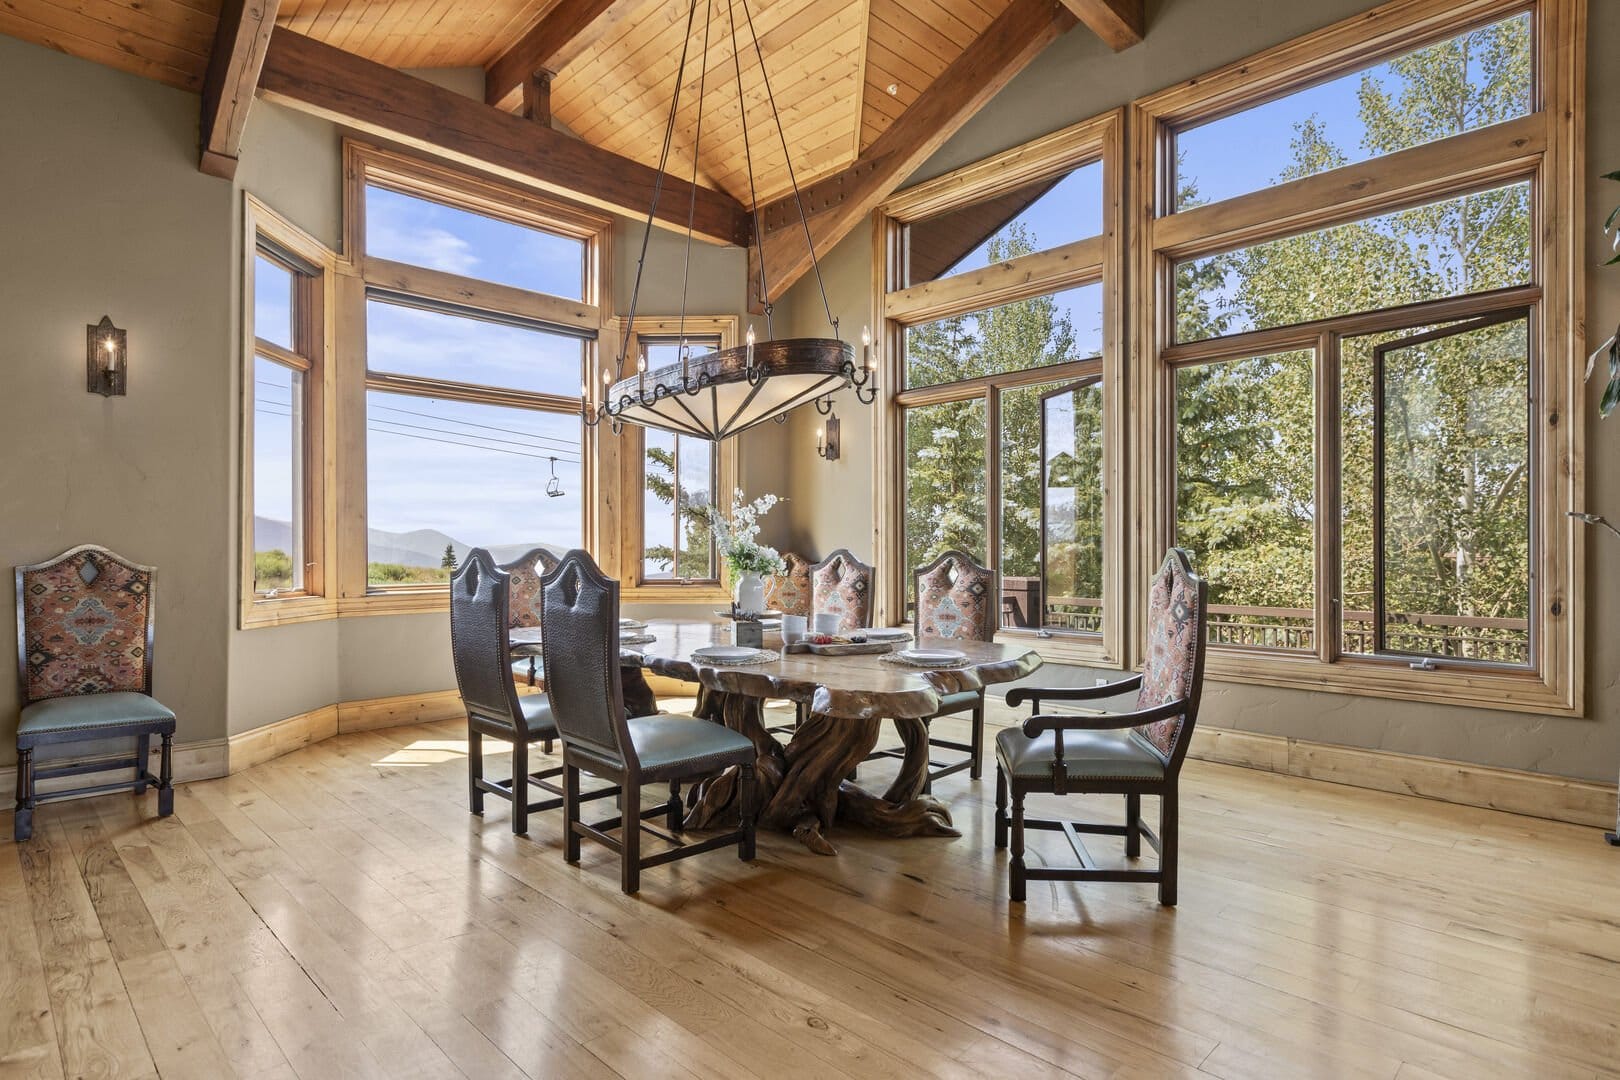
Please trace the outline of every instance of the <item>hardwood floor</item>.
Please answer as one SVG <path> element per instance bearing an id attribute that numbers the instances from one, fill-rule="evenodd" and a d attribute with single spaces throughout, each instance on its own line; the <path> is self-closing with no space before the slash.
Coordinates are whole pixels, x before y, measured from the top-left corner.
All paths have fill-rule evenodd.
<path id="1" fill-rule="evenodd" d="M 343 735 L 228 778 L 180 786 L 173 819 L 156 820 L 152 801 L 116 796 L 44 807 L 31 843 L 0 848 L 0 1076 L 195 1077 L 1026 1077 L 1587 1077 L 1620 1075 L 1620 856 L 1594 830 L 1193 761 L 1184 776 L 1181 907 L 1159 909 L 1151 886 L 1032 883 L 1026 906 L 1006 902 L 1006 858 L 991 847 L 992 780 L 946 779 L 936 793 L 951 803 L 962 839 L 884 840 L 835 831 L 838 858 L 814 857 L 790 838 L 764 834 L 753 866 L 722 852 L 647 872 L 638 898 L 621 896 L 612 853 L 587 844 L 580 869 L 562 863 L 557 814 L 535 815 L 527 839 L 510 835 L 506 808 L 493 799 L 483 820 L 466 814 L 463 725 L 447 723 Z M 1062 837 L 1035 833 L 1031 858 L 1058 858 Z"/>

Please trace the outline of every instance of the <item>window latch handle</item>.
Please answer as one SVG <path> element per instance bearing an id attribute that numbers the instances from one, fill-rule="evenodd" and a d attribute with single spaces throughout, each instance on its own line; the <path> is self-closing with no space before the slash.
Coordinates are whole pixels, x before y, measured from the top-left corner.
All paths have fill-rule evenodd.
<path id="1" fill-rule="evenodd" d="M 1410 669 L 1417 671 L 1433 671 L 1438 670 L 1439 665 L 1432 659 L 1425 658 L 1419 661 L 1415 661 L 1409 664 Z"/>

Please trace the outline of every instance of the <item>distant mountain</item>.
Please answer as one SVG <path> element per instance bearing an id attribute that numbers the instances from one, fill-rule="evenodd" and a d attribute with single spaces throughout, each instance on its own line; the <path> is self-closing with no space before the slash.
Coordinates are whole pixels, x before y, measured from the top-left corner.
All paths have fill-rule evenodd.
<path id="1" fill-rule="evenodd" d="M 400 533 L 371 528 L 368 532 L 369 555 L 367 561 L 418 567 L 440 567 L 447 544 L 454 551 L 459 565 L 471 546 L 437 530 L 425 529 Z M 289 522 L 255 516 L 255 547 L 260 550 L 279 549 L 286 552 L 291 546 L 291 527 Z M 494 545 L 489 548 L 492 557 L 498 562 L 508 562 L 536 547 L 543 547 L 559 556 L 564 552 L 554 545 L 532 542 L 528 543 Z"/>

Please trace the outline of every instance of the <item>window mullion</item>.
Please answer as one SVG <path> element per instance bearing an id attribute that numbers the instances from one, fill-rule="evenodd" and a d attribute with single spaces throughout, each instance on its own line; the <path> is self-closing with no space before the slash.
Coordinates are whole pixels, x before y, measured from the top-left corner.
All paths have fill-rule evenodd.
<path id="1" fill-rule="evenodd" d="M 1317 344 L 1315 362 L 1315 519 L 1314 523 L 1315 561 L 1315 611 L 1316 655 L 1322 662 L 1332 662 L 1340 656 L 1342 637 L 1342 574 L 1340 570 L 1342 544 L 1341 439 L 1340 368 L 1338 336 L 1324 331 Z"/>

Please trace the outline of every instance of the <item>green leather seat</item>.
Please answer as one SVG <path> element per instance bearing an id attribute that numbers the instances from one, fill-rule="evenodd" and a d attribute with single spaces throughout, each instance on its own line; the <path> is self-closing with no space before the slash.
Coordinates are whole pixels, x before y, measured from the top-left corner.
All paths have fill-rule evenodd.
<path id="1" fill-rule="evenodd" d="M 543 693 L 520 694 L 518 698 L 523 718 L 531 741 L 538 739 L 553 739 L 557 737 L 557 730 L 547 698 Z"/>
<path id="2" fill-rule="evenodd" d="M 641 765 L 643 779 L 649 781 L 697 775 L 717 771 L 731 765 L 753 764 L 757 752 L 749 738 L 711 721 L 676 715 L 655 715 L 630 719 L 628 723 L 631 740 Z"/>
<path id="3" fill-rule="evenodd" d="M 942 695 L 937 714 L 943 715 L 967 710 L 976 707 L 979 703 L 982 691 L 978 690 L 968 690 Z"/>
<path id="4" fill-rule="evenodd" d="M 19 740 L 72 732 L 92 737 L 98 729 L 116 729 L 133 724 L 144 725 L 169 724 L 171 732 L 176 717 L 172 711 L 148 695 L 136 692 L 110 692 L 48 699 L 32 703 L 21 710 L 17 733 Z"/>
<path id="5" fill-rule="evenodd" d="M 1063 759 L 1070 779 L 1132 780 L 1155 781 L 1164 779 L 1165 767 L 1159 757 L 1127 733 L 1072 730 L 1065 732 Z M 1027 737 L 1020 728 L 1007 728 L 997 735 L 997 756 L 1007 776 L 1020 780 L 1045 780 L 1051 777 L 1054 758 L 1054 734 L 1048 732 L 1034 738 Z"/>

